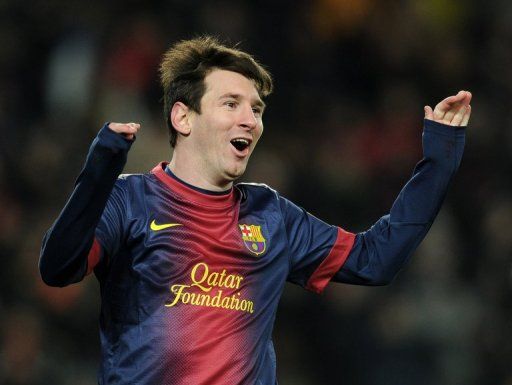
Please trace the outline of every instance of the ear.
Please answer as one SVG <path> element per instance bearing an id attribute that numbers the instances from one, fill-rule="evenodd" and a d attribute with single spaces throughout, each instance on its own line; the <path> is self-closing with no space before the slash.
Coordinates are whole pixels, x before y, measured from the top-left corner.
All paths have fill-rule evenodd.
<path id="1" fill-rule="evenodd" d="M 190 115 L 191 111 L 188 106 L 181 102 L 176 102 L 173 106 L 170 113 L 170 119 L 173 126 L 177 132 L 183 135 L 188 136 L 191 130 L 190 119 Z"/>

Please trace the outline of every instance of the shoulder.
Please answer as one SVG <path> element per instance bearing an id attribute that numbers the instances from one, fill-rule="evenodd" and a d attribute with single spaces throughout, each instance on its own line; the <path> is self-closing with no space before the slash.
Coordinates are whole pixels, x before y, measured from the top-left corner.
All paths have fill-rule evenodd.
<path id="1" fill-rule="evenodd" d="M 128 189 L 142 182 L 142 181 L 146 175 L 147 174 L 120 174 L 117 179 L 116 184 L 116 186 L 121 188 Z"/>
<path id="2" fill-rule="evenodd" d="M 148 183 L 150 179 L 154 178 L 153 174 L 145 173 L 135 174 L 120 174 L 117 179 L 115 183 L 113 191 L 115 192 L 116 190 L 123 195 L 127 197 L 136 194 L 136 195 L 143 194 L 145 190 L 144 186 Z"/>
<path id="3" fill-rule="evenodd" d="M 242 200 L 246 200 L 252 204 L 257 203 L 274 206 L 284 217 L 289 217 L 302 216 L 306 211 L 302 207 L 297 205 L 292 201 L 282 195 L 276 190 L 265 184 L 259 183 L 240 183 L 235 186 L 242 192 Z"/>
<path id="4" fill-rule="evenodd" d="M 265 198 L 270 199 L 274 199 L 279 200 L 279 194 L 276 190 L 265 184 L 261 183 L 253 183 L 244 182 L 238 183 L 235 187 L 240 191 L 242 195 L 242 199 L 247 199 L 251 197 Z"/>
<path id="5" fill-rule="evenodd" d="M 242 203 L 246 204 L 248 206 L 253 210 L 270 210 L 281 214 L 278 215 L 283 215 L 287 208 L 287 204 L 288 200 L 281 195 L 278 191 L 265 184 L 259 183 L 238 183 L 235 187 L 240 191 Z"/>

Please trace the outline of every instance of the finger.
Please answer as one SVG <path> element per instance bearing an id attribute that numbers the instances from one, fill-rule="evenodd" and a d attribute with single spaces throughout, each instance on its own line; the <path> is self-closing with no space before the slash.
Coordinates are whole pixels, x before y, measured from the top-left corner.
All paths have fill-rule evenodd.
<path id="1" fill-rule="evenodd" d="M 471 112 L 471 105 L 468 105 L 466 109 L 466 111 L 463 117 L 460 125 L 464 127 L 467 126 L 470 118 Z"/>
<path id="2" fill-rule="evenodd" d="M 437 120 L 446 119 L 445 115 L 451 108 L 455 103 L 462 102 L 466 97 L 466 91 L 460 91 L 455 95 L 449 96 L 437 104 L 434 110 L 434 116 Z M 451 119 L 454 116 L 450 114 L 449 118 Z"/>
<path id="3" fill-rule="evenodd" d="M 127 128 L 125 132 L 123 132 L 123 134 L 127 139 L 132 140 L 134 139 L 135 135 L 138 131 L 140 127 L 140 124 L 134 123 L 129 123 L 125 126 L 127 126 Z"/>
<path id="4" fill-rule="evenodd" d="M 140 124 L 134 123 L 119 123 L 111 122 L 108 127 L 113 131 L 117 133 L 124 134 L 136 134 L 140 127 Z"/>
<path id="5" fill-rule="evenodd" d="M 435 106 L 433 113 L 436 120 L 444 120 L 445 118 L 446 113 L 449 111 L 453 104 L 454 97 L 452 96 L 453 97 L 446 98 Z"/>
<path id="6" fill-rule="evenodd" d="M 132 122 L 127 124 L 128 128 L 128 132 L 135 134 L 137 133 L 140 128 L 140 124 L 134 123 Z"/>
<path id="7" fill-rule="evenodd" d="M 453 104 L 458 102 L 462 102 L 466 97 L 467 92 L 463 90 L 460 90 L 457 94 L 449 97 L 444 100 L 448 99 L 448 103 Z"/>
<path id="8" fill-rule="evenodd" d="M 456 115 L 456 114 L 460 112 L 463 107 L 465 108 L 466 106 L 463 102 L 457 102 L 451 105 L 450 109 L 447 111 L 443 119 L 443 121 L 447 124 L 453 125 L 452 122 Z M 465 111 L 462 111 L 462 115 L 463 113 Z"/>
<path id="9" fill-rule="evenodd" d="M 113 131 L 123 136 L 129 140 L 133 140 L 140 127 L 140 124 L 136 123 L 119 123 L 111 122 L 108 127 Z"/>
<path id="10" fill-rule="evenodd" d="M 465 100 L 464 98 L 463 102 L 467 107 L 470 103 L 472 98 L 472 93 L 469 91 L 465 91 Z"/>
<path id="11" fill-rule="evenodd" d="M 451 106 L 451 107 L 445 114 L 443 118 L 443 122 L 447 124 L 451 124 L 451 122 L 454 116 L 460 107 L 461 106 Z"/>
<path id="12" fill-rule="evenodd" d="M 450 125 L 453 126 L 460 126 L 466 111 L 467 107 L 466 105 L 462 104 L 461 104 L 451 120 Z"/>
<path id="13" fill-rule="evenodd" d="M 448 109 L 448 105 L 445 105 L 442 101 L 435 106 L 435 107 L 433 111 L 433 116 L 435 120 L 441 120 L 443 119 L 447 109 Z"/>
<path id="14" fill-rule="evenodd" d="M 425 117 L 425 119 L 434 120 L 434 118 L 433 111 L 431 107 L 427 105 L 427 106 L 424 107 Z"/>

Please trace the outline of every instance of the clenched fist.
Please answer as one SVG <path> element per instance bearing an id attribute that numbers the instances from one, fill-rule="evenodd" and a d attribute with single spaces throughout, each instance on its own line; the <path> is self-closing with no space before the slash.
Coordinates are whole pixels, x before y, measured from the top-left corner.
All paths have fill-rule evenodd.
<path id="1" fill-rule="evenodd" d="M 108 126 L 110 130 L 122 135 L 126 138 L 132 141 L 134 137 L 140 128 L 140 124 L 136 123 L 119 123 L 111 122 Z"/>

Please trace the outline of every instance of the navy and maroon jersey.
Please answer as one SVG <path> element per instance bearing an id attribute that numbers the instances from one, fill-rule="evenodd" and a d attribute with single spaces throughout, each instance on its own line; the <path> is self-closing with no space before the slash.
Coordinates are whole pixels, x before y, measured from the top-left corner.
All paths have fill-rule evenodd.
<path id="1" fill-rule="evenodd" d="M 266 186 L 241 184 L 223 194 L 207 194 L 189 186 L 164 170 L 166 164 L 158 164 L 150 174 L 121 176 L 114 188 L 96 231 L 98 245 L 90 255 L 89 269 L 97 260 L 96 274 L 101 284 L 102 301 L 101 326 L 103 357 L 100 383 L 169 384 L 275 384 L 275 359 L 271 337 L 277 307 L 286 279 L 291 280 L 317 291 L 321 290 L 342 265 L 352 247 L 354 235 L 328 225 L 303 211 Z"/>
<path id="2" fill-rule="evenodd" d="M 439 209 L 449 182 L 460 162 L 464 141 L 464 130 L 426 121 L 423 138 L 425 158 L 417 165 L 412 177 L 400 193 L 390 212 L 368 230 L 356 235 L 322 222 L 265 185 L 239 184 L 227 192 L 215 193 L 199 189 L 178 179 L 161 163 L 148 174 L 117 176 L 123 168 L 131 142 L 103 127 L 92 145 L 87 160 L 70 199 L 43 241 L 40 265 L 42 277 L 50 285 L 63 286 L 80 280 L 93 270 L 100 283 L 102 300 L 100 322 L 102 356 L 98 379 L 100 384 L 162 385 L 231 384 L 276 384 L 276 362 L 271 336 L 277 307 L 285 282 L 292 282 L 319 293 L 330 281 L 370 285 L 387 284 L 403 266 L 426 233 Z"/>

